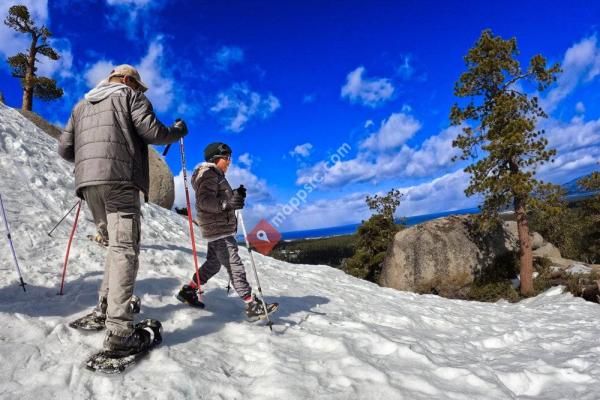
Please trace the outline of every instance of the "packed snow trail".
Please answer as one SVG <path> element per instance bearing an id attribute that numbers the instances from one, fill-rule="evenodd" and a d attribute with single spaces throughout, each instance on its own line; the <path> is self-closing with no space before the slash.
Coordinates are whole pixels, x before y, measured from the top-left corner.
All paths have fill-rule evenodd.
<path id="1" fill-rule="evenodd" d="M 142 299 L 142 312 L 137 319 L 156 318 L 164 324 L 164 341 L 148 357 L 122 376 L 108 377 L 86 371 L 83 364 L 87 356 L 101 348 L 104 333 L 86 333 L 69 328 L 67 322 L 88 312 L 95 304 L 104 264 L 105 250 L 84 237 L 95 230 L 88 209 L 83 207 L 65 281 L 65 295 L 57 296 L 67 236 L 73 220 L 73 214 L 49 238 L 46 233 L 74 203 L 72 166 L 56 156 L 57 143 L 12 109 L 0 106 L 0 185 L 24 279 L 28 284 L 26 293 L 18 286 L 7 241 L 0 242 L 0 399 L 378 399 L 600 399 L 600 307 L 554 289 L 518 304 L 464 302 L 388 289 L 351 277 L 331 267 L 289 264 L 256 254 L 257 266 L 266 300 L 280 302 L 280 310 L 273 316 L 274 334 L 264 325 L 245 322 L 242 303 L 234 293 L 226 294 L 227 276 L 223 270 L 205 286 L 205 311 L 180 304 L 173 296 L 194 270 L 185 218 L 153 205 L 143 205 L 142 247 L 136 292 Z M 206 257 L 206 244 L 200 239 L 200 261 Z M 240 251 L 247 268 L 251 265 L 246 249 Z"/>

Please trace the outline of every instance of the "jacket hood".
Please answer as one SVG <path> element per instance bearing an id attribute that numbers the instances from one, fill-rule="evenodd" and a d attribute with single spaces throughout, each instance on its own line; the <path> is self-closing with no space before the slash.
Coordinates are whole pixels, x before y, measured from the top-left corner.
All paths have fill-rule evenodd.
<path id="1" fill-rule="evenodd" d="M 88 102 L 92 103 L 96 103 L 101 101 L 105 99 L 114 93 L 129 86 L 119 83 L 114 83 L 110 82 L 106 79 L 97 84 L 98 85 L 87 93 L 86 92 L 85 98 Z"/>
<path id="2" fill-rule="evenodd" d="M 206 170 L 213 169 L 219 176 L 224 176 L 224 173 L 217 167 L 215 163 L 207 162 L 202 162 L 201 164 L 197 166 L 192 175 L 192 177 L 191 182 L 195 182 L 197 178 L 203 174 Z"/>

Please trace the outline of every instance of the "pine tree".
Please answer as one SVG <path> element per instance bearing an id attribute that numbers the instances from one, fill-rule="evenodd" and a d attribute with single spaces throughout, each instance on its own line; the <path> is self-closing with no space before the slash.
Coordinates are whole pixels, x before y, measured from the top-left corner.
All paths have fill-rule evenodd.
<path id="1" fill-rule="evenodd" d="M 54 61 L 58 60 L 60 57 L 56 50 L 48 44 L 48 40 L 52 35 L 46 26 L 37 27 L 32 19 L 26 6 L 20 5 L 16 5 L 9 8 L 9 14 L 4 21 L 6 25 L 19 32 L 31 35 L 31 43 L 27 54 L 20 52 L 13 56 L 8 58 L 7 61 L 12 68 L 12 76 L 21 79 L 21 83 L 23 88 L 23 95 L 22 110 L 32 110 L 34 96 L 44 101 L 50 101 L 62 97 L 63 93 L 63 89 L 57 87 L 56 81 L 50 78 L 37 76 L 36 73 L 37 69 L 36 65 L 38 53 Z"/>
<path id="2" fill-rule="evenodd" d="M 397 225 L 394 220 L 394 214 L 401 201 L 402 195 L 398 189 L 393 189 L 384 196 L 375 195 L 366 197 L 366 202 L 370 210 L 375 212 L 367 221 L 363 221 L 358 228 L 357 233 L 358 239 L 355 248 L 354 255 L 343 262 L 343 270 L 347 273 L 359 278 L 378 283 L 386 251 L 396 232 L 402 228 L 402 225 Z"/>
<path id="3" fill-rule="evenodd" d="M 453 105 L 450 116 L 452 125 L 463 125 L 463 132 L 453 141 L 453 146 L 462 149 L 462 154 L 458 158 L 475 162 L 464 169 L 470 176 L 470 182 L 465 192 L 468 197 L 480 192 L 484 197 L 480 217 L 484 224 L 490 226 L 497 220 L 499 211 L 512 204 L 517 219 L 520 253 L 521 294 L 526 296 L 533 295 L 533 260 L 526 212 L 535 199 L 531 194 L 540 191 L 548 191 L 548 186 L 535 179 L 535 171 L 537 166 L 551 160 L 556 151 L 547 149 L 547 141 L 537 126 L 538 119 L 547 117 L 536 96 L 523 91 L 524 85 L 533 84 L 540 94 L 551 85 L 561 71 L 557 63 L 548 69 L 546 60 L 541 54 L 532 57 L 526 70 L 522 69 L 517 57 L 519 53 L 516 38 L 505 40 L 486 29 L 464 58 L 467 68 L 455 85 L 454 93 L 457 97 L 469 99 L 465 106 Z"/>

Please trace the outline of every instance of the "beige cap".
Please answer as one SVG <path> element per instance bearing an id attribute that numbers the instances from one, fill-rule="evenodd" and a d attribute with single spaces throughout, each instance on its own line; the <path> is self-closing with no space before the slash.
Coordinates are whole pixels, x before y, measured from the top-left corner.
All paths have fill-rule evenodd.
<path id="1" fill-rule="evenodd" d="M 127 64 L 123 64 L 114 68 L 110 73 L 108 79 L 117 76 L 128 76 L 135 79 L 140 86 L 142 90 L 140 91 L 144 92 L 148 90 L 148 86 L 142 81 L 139 72 L 132 66 Z"/>

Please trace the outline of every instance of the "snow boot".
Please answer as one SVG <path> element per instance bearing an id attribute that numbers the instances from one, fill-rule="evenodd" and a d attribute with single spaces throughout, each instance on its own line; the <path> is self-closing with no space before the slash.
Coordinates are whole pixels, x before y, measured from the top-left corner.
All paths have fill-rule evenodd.
<path id="1" fill-rule="evenodd" d="M 148 349 L 152 343 L 152 336 L 149 331 L 141 327 L 137 327 L 127 336 L 118 336 L 109 331 L 104 341 L 104 350 L 116 357 L 120 357 L 140 353 Z"/>
<path id="2" fill-rule="evenodd" d="M 194 307 L 203 308 L 205 307 L 204 303 L 198 299 L 198 294 L 197 290 L 185 284 L 180 290 L 176 297 L 180 301 Z"/>
<path id="3" fill-rule="evenodd" d="M 253 321 L 266 318 L 266 314 L 264 309 L 263 302 L 254 294 L 252 300 L 246 304 L 246 309 L 245 309 L 248 320 Z M 271 304 L 265 303 L 267 308 L 267 313 L 270 314 L 274 312 L 278 309 L 278 303 L 273 303 Z"/>

